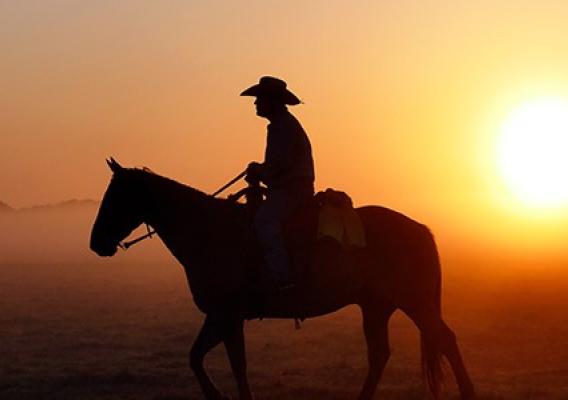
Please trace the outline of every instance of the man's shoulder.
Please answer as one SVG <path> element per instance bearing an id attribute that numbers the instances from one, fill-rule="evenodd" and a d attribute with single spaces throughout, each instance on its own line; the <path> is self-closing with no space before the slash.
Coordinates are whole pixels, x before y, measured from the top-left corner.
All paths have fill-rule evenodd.
<path id="1" fill-rule="evenodd" d="M 269 131 L 272 130 L 285 130 L 289 129 L 294 126 L 300 124 L 297 120 L 293 115 L 288 112 L 283 112 L 271 120 L 267 127 Z"/>
<path id="2" fill-rule="evenodd" d="M 279 120 L 279 126 L 286 130 L 291 131 L 304 132 L 304 130 L 301 124 L 297 118 L 291 113 L 287 111 L 280 116 L 282 117 Z"/>
<path id="3" fill-rule="evenodd" d="M 292 122 L 295 123 L 300 124 L 298 119 L 296 118 L 294 114 L 293 114 L 288 110 L 287 109 L 283 116 L 284 120 L 288 122 Z"/>

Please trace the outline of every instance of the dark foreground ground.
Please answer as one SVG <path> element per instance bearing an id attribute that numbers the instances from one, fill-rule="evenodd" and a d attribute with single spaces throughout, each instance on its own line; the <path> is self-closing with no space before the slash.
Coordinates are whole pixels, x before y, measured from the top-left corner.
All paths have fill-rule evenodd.
<path id="1" fill-rule="evenodd" d="M 138 399 L 143 400 L 200 399 L 200 392 L 188 367 L 187 354 L 203 317 L 194 307 L 180 267 L 172 263 L 164 265 L 129 265 L 116 261 L 109 263 L 94 261 L 90 264 L 71 265 L 2 265 L 0 272 L 0 399 Z M 445 318 L 458 334 L 463 354 L 482 399 L 568 399 L 568 286 L 564 278 L 534 279 L 513 279 L 509 276 L 473 279 L 474 274 L 453 274 L 445 270 L 443 304 Z M 366 361 L 358 308 L 351 307 L 330 316 L 306 321 L 301 330 L 295 330 L 292 321 L 251 321 L 246 326 L 250 379 L 257 399 L 354 399 L 364 378 Z M 404 314 L 396 313 L 390 324 L 392 354 L 376 399 L 427 399 L 420 375 L 418 334 Z M 235 389 L 223 348 L 218 348 L 205 360 L 211 374 L 225 393 L 234 394 Z M 455 383 L 450 379 L 444 394 L 445 399 L 457 398 Z"/>

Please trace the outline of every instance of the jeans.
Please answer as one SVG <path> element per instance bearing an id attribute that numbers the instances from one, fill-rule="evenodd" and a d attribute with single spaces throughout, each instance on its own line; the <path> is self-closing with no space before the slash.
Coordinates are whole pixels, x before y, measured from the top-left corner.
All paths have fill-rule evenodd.
<path id="1" fill-rule="evenodd" d="M 253 223 L 257 236 L 262 248 L 266 265 L 270 278 L 277 281 L 289 281 L 290 277 L 290 263 L 283 236 L 283 225 L 296 212 L 312 198 L 313 194 L 313 183 L 283 188 L 270 189 L 266 200 L 260 206 L 255 216 Z"/>

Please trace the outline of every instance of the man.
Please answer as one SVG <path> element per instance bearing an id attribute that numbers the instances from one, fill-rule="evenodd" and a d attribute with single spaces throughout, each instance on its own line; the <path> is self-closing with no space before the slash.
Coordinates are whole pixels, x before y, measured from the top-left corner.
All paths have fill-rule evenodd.
<path id="1" fill-rule="evenodd" d="M 300 99 L 287 89 L 286 82 L 275 77 L 263 76 L 258 83 L 242 92 L 241 96 L 255 96 L 256 114 L 270 122 L 267 128 L 267 142 L 264 163 L 251 162 L 248 167 L 246 180 L 250 183 L 261 181 L 267 186 L 267 198 L 261 205 L 254 219 L 253 224 L 264 254 L 270 287 L 281 289 L 291 286 L 289 259 L 283 239 L 283 223 L 314 195 L 314 167 L 310 142 L 303 128 L 296 118 L 288 111 L 287 106 L 300 104 Z"/>

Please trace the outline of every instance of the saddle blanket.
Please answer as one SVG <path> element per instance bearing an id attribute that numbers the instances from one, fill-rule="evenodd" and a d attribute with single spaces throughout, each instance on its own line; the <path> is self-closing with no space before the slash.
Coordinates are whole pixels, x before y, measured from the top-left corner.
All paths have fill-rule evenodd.
<path id="1" fill-rule="evenodd" d="M 364 227 L 358 214 L 353 207 L 351 198 L 346 193 L 328 188 L 327 191 L 316 193 L 316 200 L 319 206 L 318 225 L 317 238 L 330 237 L 336 240 L 344 246 L 349 247 L 353 246 L 358 247 L 365 247 L 366 243 Z"/>

